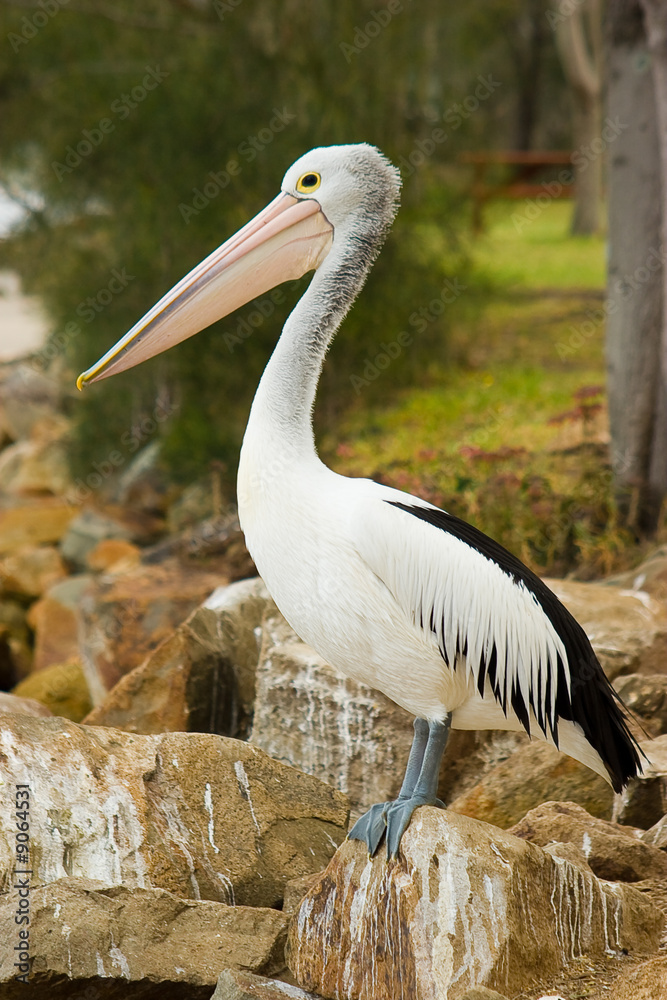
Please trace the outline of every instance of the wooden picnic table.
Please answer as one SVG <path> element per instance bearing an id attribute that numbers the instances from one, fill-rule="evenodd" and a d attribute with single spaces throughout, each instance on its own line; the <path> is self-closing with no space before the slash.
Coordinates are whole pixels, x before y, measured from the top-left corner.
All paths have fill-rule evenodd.
<path id="1" fill-rule="evenodd" d="M 499 151 L 465 152 L 459 156 L 460 162 L 473 165 L 474 171 L 471 193 L 473 201 L 473 227 L 476 233 L 483 229 L 483 205 L 492 198 L 526 199 L 533 198 L 545 192 L 545 185 L 534 182 L 535 175 L 546 168 L 557 166 L 572 166 L 571 153 L 567 151 L 515 150 L 497 150 Z M 489 169 L 498 166 L 506 166 L 512 168 L 509 178 L 499 183 L 487 183 L 486 176 Z M 569 182 L 565 183 L 559 182 L 557 190 L 553 184 L 549 191 L 551 198 L 569 198 L 573 196 L 574 185 Z"/>

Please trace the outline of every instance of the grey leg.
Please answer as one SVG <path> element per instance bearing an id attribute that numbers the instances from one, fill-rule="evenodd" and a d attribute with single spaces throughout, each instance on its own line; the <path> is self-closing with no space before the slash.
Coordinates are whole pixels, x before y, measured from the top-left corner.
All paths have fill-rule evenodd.
<path id="1" fill-rule="evenodd" d="M 429 738 L 429 724 L 423 719 L 415 718 L 414 725 L 414 736 L 404 777 L 399 796 L 397 801 L 409 800 L 414 791 L 419 779 Z M 384 802 L 375 804 L 364 814 L 357 821 L 348 835 L 348 839 L 355 839 L 364 842 L 368 846 L 370 857 L 375 854 L 385 832 L 387 810 L 394 802 Z"/>
<path id="2" fill-rule="evenodd" d="M 402 836 L 408 826 L 414 810 L 422 805 L 438 805 L 437 789 L 440 766 L 449 735 L 451 724 L 451 712 L 443 722 L 429 722 L 429 734 L 418 779 L 410 795 L 405 798 L 400 797 L 386 809 L 387 844 L 388 858 L 397 857 Z"/>
<path id="3" fill-rule="evenodd" d="M 429 724 L 421 718 L 414 718 L 414 735 L 403 781 L 399 794 L 399 799 L 410 797 L 419 778 L 429 737 Z"/>

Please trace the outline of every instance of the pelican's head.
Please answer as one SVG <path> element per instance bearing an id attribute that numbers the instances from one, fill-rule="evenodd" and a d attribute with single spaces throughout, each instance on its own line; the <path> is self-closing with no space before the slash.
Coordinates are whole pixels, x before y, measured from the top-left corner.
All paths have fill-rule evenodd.
<path id="1" fill-rule="evenodd" d="M 177 283 L 124 337 L 76 381 L 79 388 L 130 368 L 174 346 L 284 281 L 293 280 L 320 266 L 334 246 L 353 240 L 362 249 L 378 244 L 394 218 L 401 183 L 398 172 L 374 146 L 359 144 L 316 148 L 305 154 L 287 170 L 280 193 L 266 208 Z"/>

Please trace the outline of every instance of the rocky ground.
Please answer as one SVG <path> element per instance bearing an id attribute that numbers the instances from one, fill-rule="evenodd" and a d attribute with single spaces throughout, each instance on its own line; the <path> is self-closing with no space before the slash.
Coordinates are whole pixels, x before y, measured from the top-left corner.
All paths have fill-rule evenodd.
<path id="1" fill-rule="evenodd" d="M 221 507 L 214 476 L 175 499 L 161 478 L 152 441 L 108 481 L 99 473 L 73 482 L 66 460 L 67 423 L 58 386 L 27 361 L 0 366 L 0 783 L 0 998 L 151 998 L 187 1000 L 281 1000 L 302 997 L 426 1000 L 536 1000 L 540 998 L 661 1000 L 667 993 L 667 551 L 659 551 L 631 574 L 590 584 L 551 580 L 551 585 L 583 624 L 609 676 L 636 716 L 635 729 L 649 760 L 644 776 L 619 797 L 594 773 L 545 745 L 508 733 L 452 733 L 439 792 L 450 809 L 420 809 L 405 836 L 398 861 L 369 860 L 361 844 L 344 840 L 350 817 L 398 792 L 412 734 L 412 718 L 378 693 L 341 676 L 292 633 L 254 573 L 232 511 Z"/>

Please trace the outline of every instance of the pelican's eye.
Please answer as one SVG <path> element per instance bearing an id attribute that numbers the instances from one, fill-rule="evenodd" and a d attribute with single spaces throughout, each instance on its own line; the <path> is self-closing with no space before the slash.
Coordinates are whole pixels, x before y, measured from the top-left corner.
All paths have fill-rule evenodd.
<path id="1" fill-rule="evenodd" d="M 311 171 L 302 175 L 296 183 L 296 188 L 298 192 L 306 194 L 311 193 L 319 188 L 321 182 L 321 178 L 320 174 Z"/>

